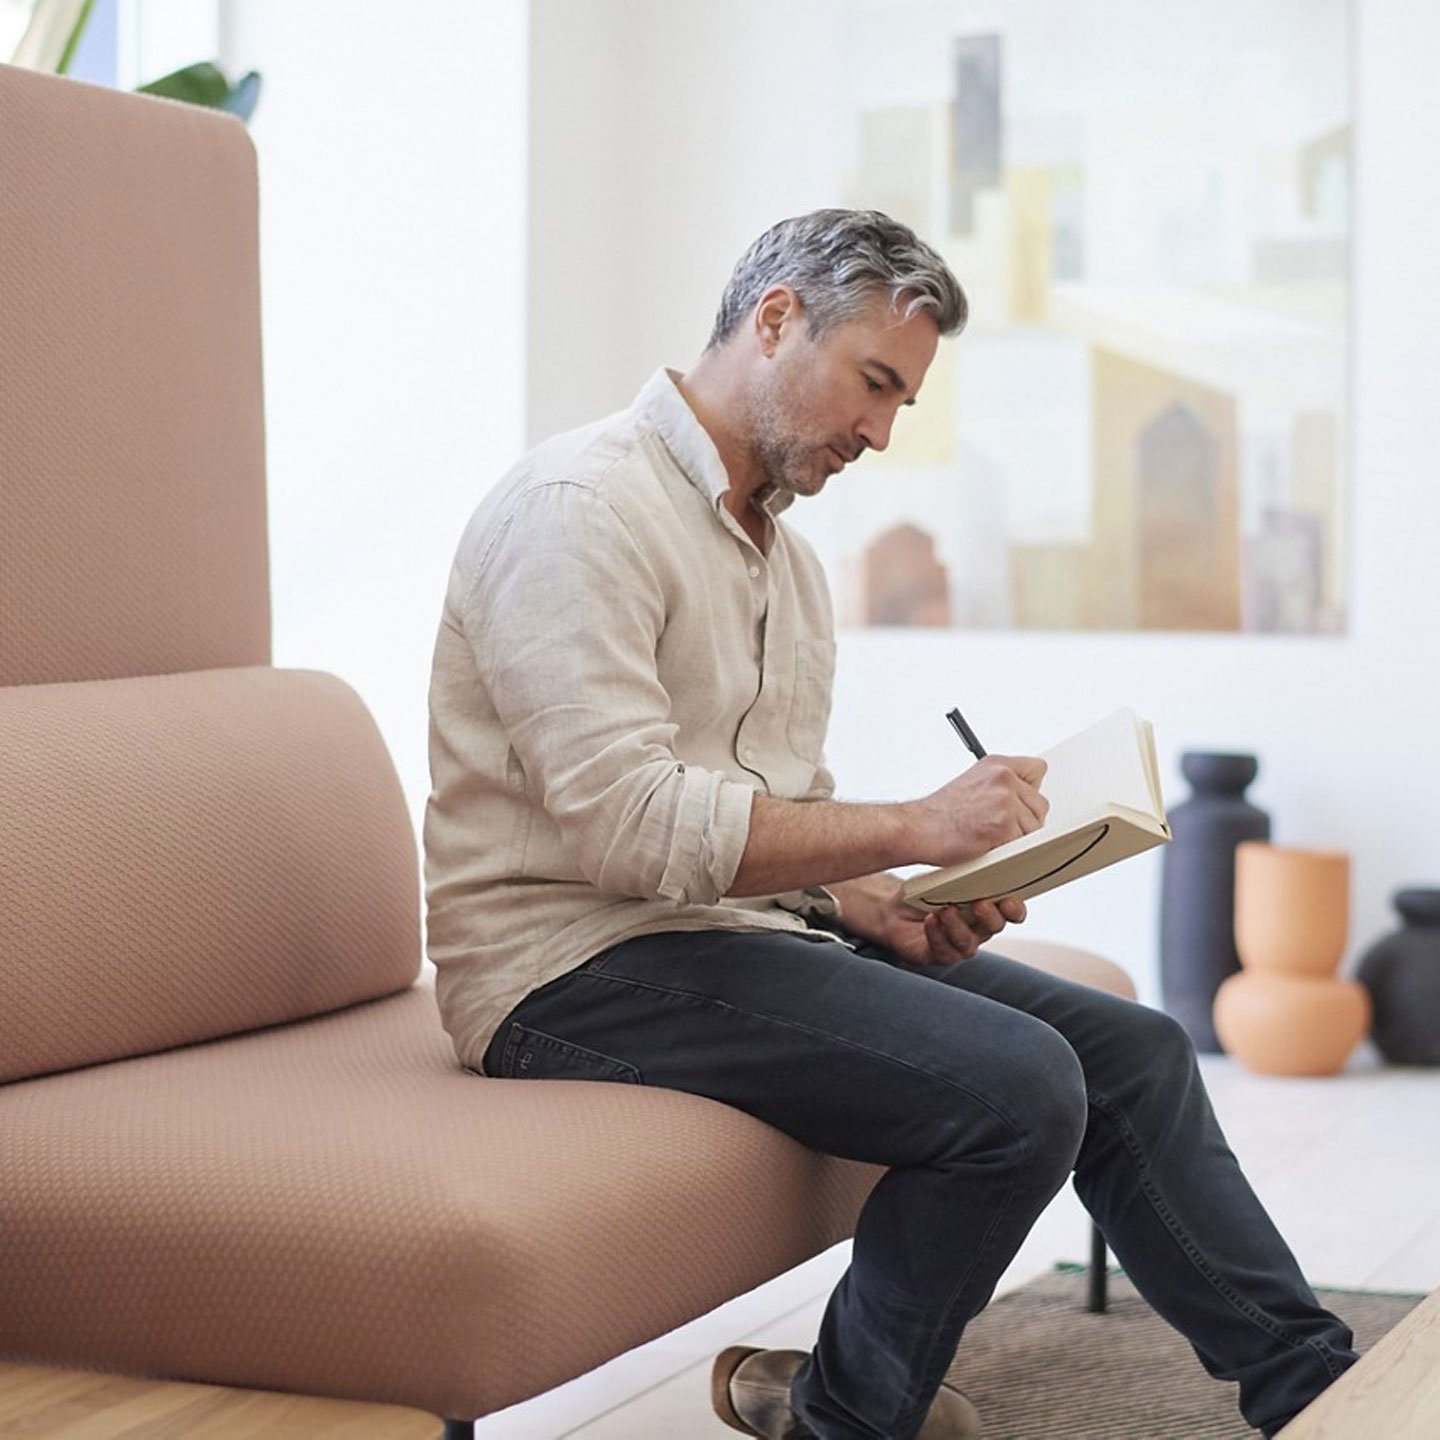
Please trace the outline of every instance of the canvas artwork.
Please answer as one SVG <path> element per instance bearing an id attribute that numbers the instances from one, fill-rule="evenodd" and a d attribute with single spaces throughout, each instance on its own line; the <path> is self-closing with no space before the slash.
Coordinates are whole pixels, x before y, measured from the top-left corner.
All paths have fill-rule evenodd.
<path id="1" fill-rule="evenodd" d="M 1349 249 L 1352 134 L 1349 13 L 1344 0 L 1217 0 L 1202 6 L 1158 6 L 1138 0 L 895 0 L 852 4 L 844 5 L 845 76 L 852 99 L 842 189 L 847 204 L 879 208 L 909 223 L 947 258 L 970 297 L 971 322 L 961 339 L 943 344 L 915 408 L 901 412 L 889 450 L 868 455 L 830 485 L 825 502 L 789 512 L 827 562 L 842 625 L 1334 633 L 1345 629 Z"/>

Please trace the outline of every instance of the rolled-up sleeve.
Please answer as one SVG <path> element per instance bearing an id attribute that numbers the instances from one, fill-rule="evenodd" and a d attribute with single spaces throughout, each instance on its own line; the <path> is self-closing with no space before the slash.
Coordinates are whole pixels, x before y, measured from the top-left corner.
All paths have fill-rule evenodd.
<path id="1" fill-rule="evenodd" d="M 657 652 L 666 617 L 666 596 L 660 579 L 621 517 L 589 487 L 558 481 L 528 489 L 489 539 L 465 598 L 462 620 L 480 676 L 523 768 L 526 784 L 551 818 L 583 878 L 608 893 L 694 904 L 713 904 L 730 889 L 747 841 L 753 791 L 749 786 L 678 758 L 669 698 L 657 670 Z"/>
<path id="2" fill-rule="evenodd" d="M 811 784 L 801 798 L 805 801 L 833 799 L 835 794 L 835 782 L 833 774 L 829 768 L 826 758 L 822 755 L 814 774 Z"/>

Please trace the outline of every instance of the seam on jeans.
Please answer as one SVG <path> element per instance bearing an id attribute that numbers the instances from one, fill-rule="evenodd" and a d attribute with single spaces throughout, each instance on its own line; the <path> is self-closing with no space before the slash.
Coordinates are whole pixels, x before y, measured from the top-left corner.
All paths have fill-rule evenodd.
<path id="1" fill-rule="evenodd" d="M 516 1025 L 512 1023 L 506 1036 L 497 1067 L 497 1078 L 513 1078 L 513 1058 L 518 1045 L 519 1038 Z"/>
<path id="2" fill-rule="evenodd" d="M 1016 1121 L 986 1098 L 949 1079 L 894 1055 L 816 1028 L 754 1010 L 744 1010 L 716 998 L 615 974 L 602 970 L 574 971 L 575 980 L 603 980 L 674 997 L 689 1003 L 722 1009 L 734 1014 L 765 1021 L 805 1034 L 814 1035 L 879 1060 L 899 1066 L 938 1082 L 964 1096 L 996 1117 L 1023 1142 L 1024 1130 Z"/>
<path id="3" fill-rule="evenodd" d="M 1330 1346 L 1316 1337 L 1308 1337 L 1304 1343 L 1314 1352 L 1324 1365 L 1332 1380 L 1337 1379 L 1355 1362 L 1347 1362 L 1343 1364 L 1337 1364 L 1334 1357 L 1334 1353 Z"/>
<path id="4" fill-rule="evenodd" d="M 1314 1338 L 1298 1335 L 1241 1296 L 1213 1269 L 1200 1250 L 1190 1239 L 1153 1177 L 1142 1145 L 1119 1106 L 1098 1091 L 1087 1089 L 1087 1098 L 1091 1106 L 1112 1123 L 1136 1168 L 1140 1187 L 1157 1215 L 1191 1263 L 1218 1294 L 1247 1319 L 1291 1348 L 1308 1348 L 1315 1351 L 1334 1380 L 1346 1366 L 1336 1367 L 1324 1346 L 1317 1343 Z"/>

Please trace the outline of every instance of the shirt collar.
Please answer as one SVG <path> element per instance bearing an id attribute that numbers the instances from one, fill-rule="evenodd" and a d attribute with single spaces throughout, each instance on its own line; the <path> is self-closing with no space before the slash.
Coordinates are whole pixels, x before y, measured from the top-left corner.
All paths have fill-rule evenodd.
<path id="1" fill-rule="evenodd" d="M 663 366 L 655 372 L 636 397 L 635 407 L 654 427 L 687 479 L 717 508 L 730 487 L 729 476 L 712 440 L 679 389 L 680 372 Z M 756 496 L 759 505 L 772 517 L 784 510 L 795 499 L 792 494 L 766 486 Z"/>

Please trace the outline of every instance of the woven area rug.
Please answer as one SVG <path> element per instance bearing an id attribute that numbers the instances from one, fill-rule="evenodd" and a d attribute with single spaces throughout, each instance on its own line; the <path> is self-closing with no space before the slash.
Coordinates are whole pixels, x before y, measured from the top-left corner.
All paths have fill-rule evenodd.
<path id="1" fill-rule="evenodd" d="M 1237 1386 L 1209 1378 L 1187 1343 L 1153 1312 L 1124 1277 L 1111 1274 L 1109 1311 L 1097 1315 L 1085 1311 L 1085 1275 L 1078 1267 L 1064 1266 L 993 1302 L 967 1329 L 958 1357 L 946 1378 L 964 1390 L 980 1409 L 986 1440 L 1251 1440 L 1259 1433 L 1248 1428 L 1236 1406 Z M 1366 1351 L 1424 1298 L 1351 1291 L 1319 1290 L 1319 1299 L 1355 1330 L 1357 1350 Z"/>

